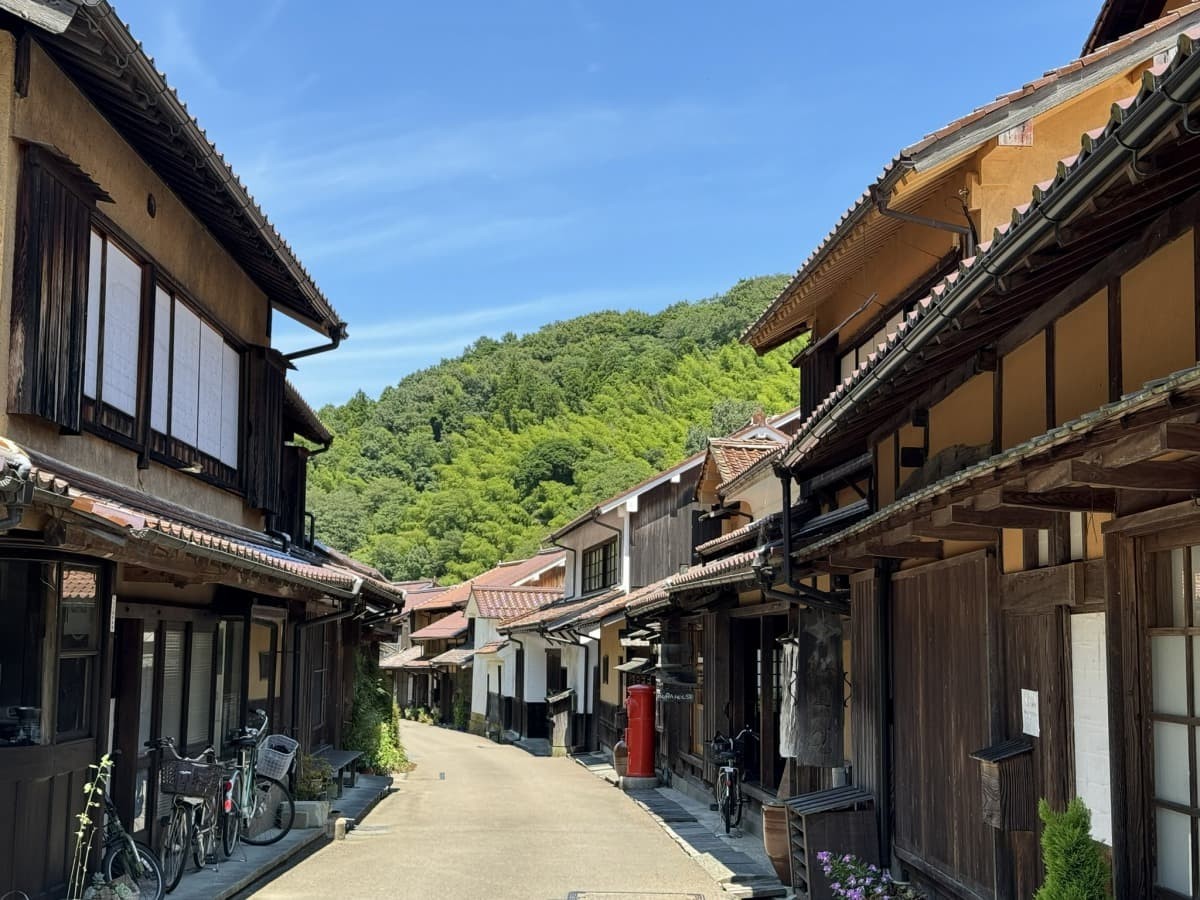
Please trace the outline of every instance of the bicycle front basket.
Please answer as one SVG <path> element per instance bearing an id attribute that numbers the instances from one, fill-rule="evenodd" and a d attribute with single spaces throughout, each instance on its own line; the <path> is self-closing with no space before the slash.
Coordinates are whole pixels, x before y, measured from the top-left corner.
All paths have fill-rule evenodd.
<path id="1" fill-rule="evenodd" d="M 224 768 L 218 765 L 186 760 L 167 759 L 163 761 L 160 770 L 160 786 L 163 793 L 205 798 L 215 795 L 225 772 Z"/>

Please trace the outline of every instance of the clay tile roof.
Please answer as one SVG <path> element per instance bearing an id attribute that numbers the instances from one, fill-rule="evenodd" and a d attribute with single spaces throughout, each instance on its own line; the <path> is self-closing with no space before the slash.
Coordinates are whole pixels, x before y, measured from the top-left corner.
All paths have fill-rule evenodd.
<path id="1" fill-rule="evenodd" d="M 419 667 L 412 665 L 421 661 L 424 650 L 422 646 L 413 646 L 381 658 L 379 668 L 388 669 Z"/>
<path id="2" fill-rule="evenodd" d="M 825 269 L 839 266 L 836 250 L 851 234 L 875 232 L 890 234 L 899 226 L 893 221 L 881 218 L 875 208 L 875 197 L 887 197 L 909 173 L 922 171 L 922 160 L 942 161 L 940 156 L 967 140 L 971 150 L 1038 113 L 1032 102 L 1045 93 L 1060 103 L 1091 86 L 1088 75 L 1103 64 L 1121 65 L 1129 53 L 1128 66 L 1134 63 L 1135 44 L 1161 42 L 1169 30 L 1197 17 L 1200 7 L 1198 0 L 1158 19 L 1115 42 L 1057 68 L 934 131 L 900 151 L 834 225 L 767 309 L 743 331 L 741 339 L 763 353 L 800 334 L 787 324 L 814 281 L 822 279 Z"/>
<path id="3" fill-rule="evenodd" d="M 710 441 L 709 448 L 722 484 L 729 482 L 744 472 L 758 460 L 778 449 L 781 443 L 786 442 L 786 435 L 783 441 L 777 441 L 766 439 L 740 441 L 717 439 Z"/>
<path id="4" fill-rule="evenodd" d="M 521 588 L 477 586 L 470 592 L 476 603 L 480 617 L 505 620 L 544 607 L 562 598 L 563 592 L 561 588 Z"/>
<path id="5" fill-rule="evenodd" d="M 425 640 L 446 639 L 456 637 L 467 631 L 468 623 L 465 613 L 461 610 L 457 610 L 452 613 L 414 632 L 410 636 L 412 640 Z"/>
<path id="6" fill-rule="evenodd" d="M 504 620 L 499 626 L 505 631 L 528 629 L 547 624 L 551 628 L 570 624 L 579 614 L 590 610 L 608 602 L 620 593 L 620 589 L 587 597 L 557 602 Z"/>
<path id="7" fill-rule="evenodd" d="M 266 577 L 345 597 L 357 596 L 367 581 L 372 580 L 373 589 L 384 596 L 399 601 L 400 594 L 385 582 L 377 582 L 368 575 L 346 565 L 318 562 L 319 557 L 301 557 L 272 544 L 268 536 L 202 516 L 146 496 L 144 505 L 138 501 L 141 493 L 119 485 L 112 485 L 112 494 L 102 492 L 97 486 L 105 483 L 94 476 L 84 476 L 88 482 L 86 489 L 73 483 L 76 471 L 64 466 L 66 473 L 55 472 L 40 461 L 46 458 L 32 453 L 40 462 L 28 468 L 27 479 L 36 491 L 34 501 L 57 507 L 93 526 L 115 531 L 132 540 L 175 549 L 187 554 L 227 564 L 234 569 L 248 569 Z M 164 508 L 173 509 L 170 516 L 160 511 Z"/>
<path id="8" fill-rule="evenodd" d="M 493 585 L 516 586 L 539 575 L 548 569 L 565 564 L 566 551 L 559 548 L 551 548 L 540 551 L 529 558 L 502 562 L 488 571 L 472 579 L 477 585 Z"/>
<path id="9" fill-rule="evenodd" d="M 63 571 L 63 583 L 62 587 L 64 599 L 88 599 L 97 597 L 97 576 L 94 570 L 83 568 L 68 568 L 64 566 Z"/>
<path id="10" fill-rule="evenodd" d="M 475 650 L 475 655 L 485 655 L 498 652 L 510 644 L 507 639 L 499 639 L 488 642 Z"/>
<path id="11" fill-rule="evenodd" d="M 750 522 L 738 528 L 696 546 L 695 551 L 700 554 L 707 555 L 723 547 L 732 546 L 756 538 L 765 531 L 768 535 L 772 528 L 776 528 L 781 518 L 777 512 L 761 519 Z"/>
<path id="12" fill-rule="evenodd" d="M 437 665 L 456 665 L 460 666 L 467 662 L 469 662 L 476 652 L 474 648 L 463 648 L 454 648 L 434 657 L 431 662 Z"/>
<path id="13" fill-rule="evenodd" d="M 962 298 L 994 288 L 996 279 L 1009 271 L 995 260 L 1003 258 L 1008 266 L 1012 264 L 1009 248 L 1036 229 L 1048 227 L 1048 217 L 1041 214 L 1046 207 L 1058 204 L 1055 214 L 1058 222 L 1085 207 L 1092 194 L 1073 189 L 1082 183 L 1103 153 L 1114 159 L 1128 147 L 1123 141 L 1123 130 L 1143 109 L 1176 107 L 1179 102 L 1196 100 L 1177 96 L 1178 83 L 1194 79 L 1200 67 L 1200 25 L 1194 25 L 1177 37 L 1174 59 L 1157 73 L 1144 72 L 1138 92 L 1124 101 L 1112 105 L 1108 122 L 1103 127 L 1081 134 L 1082 152 L 1058 164 L 1055 177 L 1031 189 L 1032 200 L 1013 209 L 1011 224 L 997 227 L 989 244 L 980 246 L 974 259 L 966 260 L 908 314 L 907 329 L 891 333 L 871 360 L 863 364 L 842 385 L 823 400 L 800 426 L 784 451 L 784 460 L 791 464 L 814 447 L 835 424 L 829 415 L 837 408 L 847 409 L 859 401 L 850 392 L 895 355 L 917 352 L 954 319 L 944 310 Z"/>
<path id="14" fill-rule="evenodd" d="M 754 574 L 751 565 L 760 552 L 756 549 L 735 554 L 697 566 L 693 566 L 686 571 L 672 576 L 666 590 L 671 593 L 711 583 L 754 578 Z"/>

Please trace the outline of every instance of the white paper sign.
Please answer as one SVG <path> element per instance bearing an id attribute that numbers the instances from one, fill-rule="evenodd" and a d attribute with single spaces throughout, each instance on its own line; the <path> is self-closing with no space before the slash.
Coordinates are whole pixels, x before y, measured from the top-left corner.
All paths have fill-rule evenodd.
<path id="1" fill-rule="evenodd" d="M 1021 689 L 1021 700 L 1023 731 L 1026 735 L 1040 736 L 1039 721 L 1039 701 L 1038 692 L 1030 690 Z"/>

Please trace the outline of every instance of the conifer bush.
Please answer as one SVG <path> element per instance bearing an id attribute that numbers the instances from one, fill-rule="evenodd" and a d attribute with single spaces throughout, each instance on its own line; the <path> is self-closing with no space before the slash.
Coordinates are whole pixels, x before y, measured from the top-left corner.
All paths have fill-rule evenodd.
<path id="1" fill-rule="evenodd" d="M 1100 844 L 1091 838 L 1091 813 L 1081 799 L 1073 798 L 1062 812 L 1055 812 L 1043 798 L 1039 803 L 1039 815 L 1044 825 L 1041 841 L 1046 880 L 1035 896 L 1035 900 L 1102 900 L 1110 896 L 1111 874 L 1109 864 Z"/>

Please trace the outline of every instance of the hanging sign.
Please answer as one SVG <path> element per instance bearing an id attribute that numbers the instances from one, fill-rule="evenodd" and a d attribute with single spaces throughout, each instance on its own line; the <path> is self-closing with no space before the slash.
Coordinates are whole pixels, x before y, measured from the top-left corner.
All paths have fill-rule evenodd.
<path id="1" fill-rule="evenodd" d="M 1040 736 L 1039 707 L 1039 697 L 1038 692 L 1022 688 L 1021 693 L 1022 723 L 1023 732 L 1028 735 L 1035 736 Z"/>
<path id="2" fill-rule="evenodd" d="M 695 685 L 681 682 L 660 682 L 657 693 L 658 699 L 663 702 L 686 703 L 695 703 Z"/>

